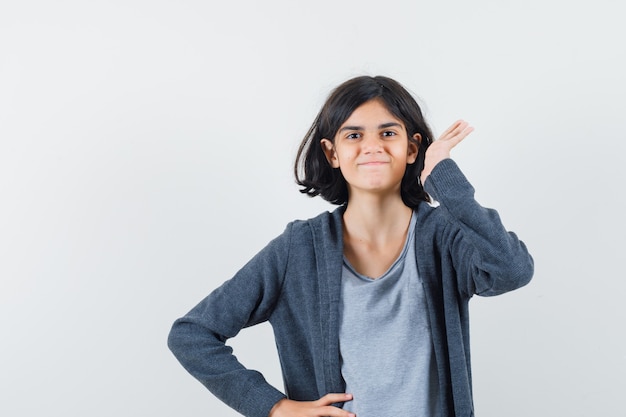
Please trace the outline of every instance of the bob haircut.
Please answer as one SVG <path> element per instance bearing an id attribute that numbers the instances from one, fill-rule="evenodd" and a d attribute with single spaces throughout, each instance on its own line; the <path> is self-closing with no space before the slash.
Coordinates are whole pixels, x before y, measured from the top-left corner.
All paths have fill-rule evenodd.
<path id="1" fill-rule="evenodd" d="M 409 140 L 419 145 L 416 162 L 407 165 L 401 184 L 401 198 L 406 206 L 416 209 L 421 201 L 431 201 L 419 179 L 424 166 L 425 151 L 433 141 L 431 130 L 425 121 L 420 108 L 416 101 L 408 91 L 395 80 L 382 76 L 359 76 L 346 81 L 332 91 L 300 145 L 294 167 L 296 183 L 301 186 L 300 192 L 313 197 L 319 195 L 330 203 L 339 205 L 347 203 L 349 198 L 347 183 L 339 168 L 333 168 L 328 161 L 321 145 L 321 141 L 324 137 L 334 143 L 336 133 L 341 126 L 359 106 L 371 100 L 380 100 L 391 114 L 404 123 Z M 417 133 L 421 135 L 421 141 L 417 141 L 412 137 Z"/>

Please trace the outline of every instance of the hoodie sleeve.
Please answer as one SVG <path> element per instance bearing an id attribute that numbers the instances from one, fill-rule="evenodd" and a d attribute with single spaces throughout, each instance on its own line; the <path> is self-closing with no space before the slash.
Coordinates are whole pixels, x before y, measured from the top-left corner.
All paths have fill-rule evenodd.
<path id="1" fill-rule="evenodd" d="M 289 225 L 283 234 L 272 241 L 254 257 L 232 278 L 216 289 L 184 316 L 174 322 L 168 337 L 168 346 L 185 369 L 197 379 L 219 399 L 243 415 L 251 417 L 266 417 L 276 402 L 285 397 L 283 393 L 269 384 L 259 372 L 245 368 L 233 354 L 232 348 L 225 344 L 228 339 L 235 336 L 243 328 L 263 322 L 269 319 L 279 295 L 288 257 L 291 225 Z"/>
<path id="2" fill-rule="evenodd" d="M 457 271 L 459 292 L 467 297 L 477 294 L 484 296 L 498 295 L 526 285 L 531 279 L 534 272 L 534 262 L 525 245 L 514 233 L 506 230 L 495 210 L 481 207 L 474 197 L 474 189 L 452 159 L 445 159 L 436 166 L 426 180 L 425 189 L 440 205 L 438 209 L 444 210 L 448 223 L 444 233 L 450 255 Z"/>

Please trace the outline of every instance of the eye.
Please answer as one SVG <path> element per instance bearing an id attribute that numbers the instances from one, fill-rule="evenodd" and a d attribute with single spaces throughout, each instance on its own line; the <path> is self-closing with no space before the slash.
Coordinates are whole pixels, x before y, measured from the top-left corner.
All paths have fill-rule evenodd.
<path id="1" fill-rule="evenodd" d="M 361 137 L 362 136 L 358 133 L 351 133 L 346 136 L 347 139 L 357 139 Z"/>
<path id="2" fill-rule="evenodd" d="M 385 131 L 381 134 L 385 137 L 391 137 L 396 135 L 396 132 L 392 131 Z"/>

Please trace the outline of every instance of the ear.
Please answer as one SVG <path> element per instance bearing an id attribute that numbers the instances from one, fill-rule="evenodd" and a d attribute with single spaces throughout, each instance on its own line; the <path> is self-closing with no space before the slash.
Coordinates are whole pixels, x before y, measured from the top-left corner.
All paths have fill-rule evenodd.
<path id="1" fill-rule="evenodd" d="M 336 153 L 334 145 L 329 139 L 323 138 L 320 142 L 321 146 L 330 165 L 334 168 L 339 168 L 339 162 Z"/>
<path id="2" fill-rule="evenodd" d="M 410 164 L 414 163 L 416 161 L 419 150 L 419 144 L 421 144 L 422 136 L 418 133 L 417 133 L 412 136 L 415 141 L 408 141 L 407 159 L 407 163 Z"/>

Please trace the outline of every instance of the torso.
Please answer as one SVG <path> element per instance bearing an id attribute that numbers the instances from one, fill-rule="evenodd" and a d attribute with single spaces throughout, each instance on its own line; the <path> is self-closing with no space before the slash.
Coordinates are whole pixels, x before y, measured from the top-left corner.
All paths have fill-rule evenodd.
<path id="1" fill-rule="evenodd" d="M 386 271 L 375 280 L 357 273 L 348 260 L 344 258 L 340 307 L 339 341 L 342 376 L 346 385 L 346 392 L 353 393 L 353 400 L 344 404 L 344 410 L 353 412 L 362 417 L 396 416 L 401 415 L 439 417 L 439 382 L 424 288 L 417 269 L 415 246 L 415 216 L 411 222 L 410 229 L 397 257 Z"/>

